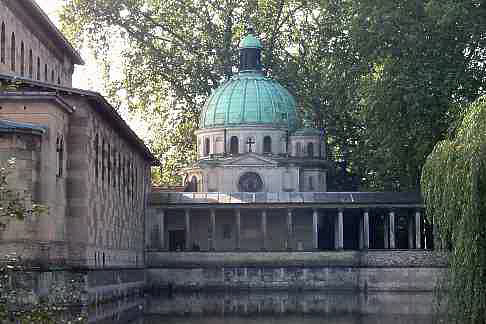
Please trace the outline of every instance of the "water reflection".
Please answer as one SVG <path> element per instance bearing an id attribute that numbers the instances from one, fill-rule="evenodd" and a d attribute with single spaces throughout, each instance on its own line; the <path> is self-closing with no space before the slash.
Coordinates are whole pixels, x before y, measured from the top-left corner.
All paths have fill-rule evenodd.
<path id="1" fill-rule="evenodd" d="M 374 323 L 413 324 L 432 323 L 436 321 L 436 304 L 432 293 L 394 293 L 378 292 L 374 293 L 334 292 L 318 292 L 291 293 L 285 292 L 219 293 L 182 293 L 171 296 L 154 296 L 143 299 L 134 300 L 130 303 L 119 303 L 115 305 L 101 306 L 96 310 L 96 316 L 90 316 L 90 323 L 102 324 L 113 323 L 148 324 L 217 324 L 221 323 L 248 324 L 291 324 L 300 323 L 309 324 L 320 323 L 343 324 L 363 324 Z"/>

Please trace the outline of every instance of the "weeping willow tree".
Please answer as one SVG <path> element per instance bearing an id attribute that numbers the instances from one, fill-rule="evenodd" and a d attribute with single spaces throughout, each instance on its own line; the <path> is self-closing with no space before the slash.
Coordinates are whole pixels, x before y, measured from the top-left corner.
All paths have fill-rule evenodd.
<path id="1" fill-rule="evenodd" d="M 486 97 L 481 97 L 469 106 L 461 123 L 451 138 L 438 143 L 428 158 L 423 170 L 421 183 L 428 214 L 438 226 L 440 237 L 451 247 L 449 289 L 449 307 L 453 320 L 459 323 L 469 323 L 473 324 L 486 323 Z"/>

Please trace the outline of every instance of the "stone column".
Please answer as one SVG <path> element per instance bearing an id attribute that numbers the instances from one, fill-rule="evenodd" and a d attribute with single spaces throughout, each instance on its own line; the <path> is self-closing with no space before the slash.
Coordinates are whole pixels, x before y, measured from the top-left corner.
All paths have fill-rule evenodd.
<path id="1" fill-rule="evenodd" d="M 318 211 L 317 209 L 313 209 L 313 248 L 314 250 L 318 250 L 318 218 L 319 216 Z"/>
<path id="2" fill-rule="evenodd" d="M 292 250 L 294 246 L 293 245 L 293 232 L 292 213 L 292 209 L 288 209 L 287 212 L 287 248 L 288 250 Z"/>
<path id="3" fill-rule="evenodd" d="M 415 248 L 417 249 L 421 249 L 421 212 L 417 210 L 415 213 Z"/>
<path id="4" fill-rule="evenodd" d="M 261 222 L 262 240 L 262 250 L 266 250 L 267 248 L 267 212 L 266 210 L 262 210 L 261 217 Z"/>
<path id="5" fill-rule="evenodd" d="M 216 230 L 216 218 L 215 209 L 213 208 L 210 209 L 209 229 L 209 250 L 213 251 L 215 250 Z"/>
<path id="6" fill-rule="evenodd" d="M 391 249 L 395 249 L 396 245 L 395 244 L 395 213 L 394 211 L 390 211 L 389 214 L 389 248 Z"/>
<path id="7" fill-rule="evenodd" d="M 413 249 L 414 247 L 415 234 L 414 219 L 411 214 L 410 216 L 409 214 L 408 221 L 408 249 Z"/>
<path id="8" fill-rule="evenodd" d="M 339 209 L 337 215 L 337 233 L 336 248 L 337 250 L 341 250 L 344 248 L 343 231 L 343 210 L 341 209 Z"/>
<path id="9" fill-rule="evenodd" d="M 370 234 L 369 225 L 369 210 L 365 210 L 363 214 L 363 247 L 366 251 L 367 250 L 370 248 L 370 237 L 369 232 Z"/>
<path id="10" fill-rule="evenodd" d="M 160 237 L 160 249 L 163 250 L 165 249 L 165 210 L 161 210 L 159 216 L 159 225 L 160 233 L 159 231 Z"/>
<path id="11" fill-rule="evenodd" d="M 191 250 L 191 240 L 190 221 L 190 209 L 185 209 L 185 250 L 187 251 Z"/>

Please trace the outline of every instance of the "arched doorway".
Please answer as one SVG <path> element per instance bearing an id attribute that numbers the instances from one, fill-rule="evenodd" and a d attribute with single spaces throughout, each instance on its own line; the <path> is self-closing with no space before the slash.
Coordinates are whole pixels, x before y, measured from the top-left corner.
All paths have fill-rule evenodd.
<path id="1" fill-rule="evenodd" d="M 237 136 L 232 136 L 230 140 L 230 153 L 233 154 L 238 154 L 239 152 L 239 141 Z"/>

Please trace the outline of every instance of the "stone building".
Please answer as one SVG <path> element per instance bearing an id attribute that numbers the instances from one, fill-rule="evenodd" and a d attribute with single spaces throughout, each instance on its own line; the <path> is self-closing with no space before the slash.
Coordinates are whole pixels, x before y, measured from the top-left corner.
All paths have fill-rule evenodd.
<path id="1" fill-rule="evenodd" d="M 333 166 L 326 158 L 326 148 L 322 130 L 311 128 L 298 128 L 303 123 L 298 118 L 295 100 L 288 90 L 262 72 L 261 59 L 262 45 L 259 39 L 250 33 L 240 42 L 240 60 L 239 73 L 214 91 L 202 109 L 199 128 L 196 132 L 197 140 L 198 162 L 183 171 L 186 192 L 155 192 L 151 194 L 151 214 L 147 222 L 147 241 L 151 250 L 168 251 L 196 250 L 211 251 L 314 251 L 319 250 L 420 248 L 430 243 L 423 234 L 425 227 L 421 215 L 422 203 L 418 193 L 343 193 L 327 192 L 326 180 L 328 169 Z"/>
<path id="2" fill-rule="evenodd" d="M 13 76 L 18 76 L 33 80 L 65 86 L 72 86 L 72 76 L 75 65 L 83 64 L 83 60 L 66 39 L 33 0 L 1 0 L 0 5 L 0 73 Z"/>
<path id="3" fill-rule="evenodd" d="M 44 204 L 48 207 L 48 213 L 39 217 L 29 216 L 23 221 L 11 221 L 5 231 L 0 232 L 0 249 L 4 252 L 16 252 L 31 258 L 48 258 L 51 262 L 70 263 L 88 266 L 112 266 L 135 267 L 144 265 L 144 226 L 147 195 L 151 188 L 150 169 L 157 161 L 144 144 L 127 125 L 112 106 L 98 93 L 71 88 L 71 82 L 74 65 L 84 63 L 79 55 L 32 0 L 0 0 L 0 159 L 4 161 L 10 158 L 16 158 L 16 172 L 10 176 L 10 181 L 17 189 L 26 193 L 33 202 Z"/>

